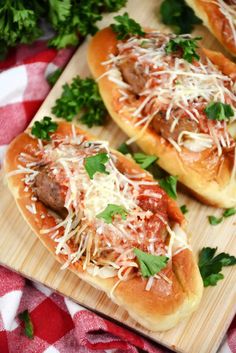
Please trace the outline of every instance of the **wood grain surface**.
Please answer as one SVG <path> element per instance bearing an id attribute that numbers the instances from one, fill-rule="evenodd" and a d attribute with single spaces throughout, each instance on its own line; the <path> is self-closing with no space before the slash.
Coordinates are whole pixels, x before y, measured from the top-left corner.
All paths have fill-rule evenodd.
<path id="1" fill-rule="evenodd" d="M 179 352 L 190 353 L 215 353 L 234 314 L 236 271 L 231 267 L 224 269 L 225 278 L 215 287 L 206 288 L 199 309 L 190 317 L 182 322 L 173 329 L 163 333 L 157 333 L 146 330 L 129 317 L 125 311 L 112 303 L 106 295 L 78 279 L 76 275 L 67 270 L 60 270 L 60 266 L 47 251 L 28 227 L 21 216 L 9 191 L 3 177 L 0 183 L 0 263 L 73 299 L 80 304 L 120 322 L 148 337 Z M 218 251 L 224 251 L 235 255 L 236 251 L 235 235 L 236 231 L 236 217 L 230 217 L 217 226 L 209 226 L 207 215 L 220 215 L 222 211 L 205 206 L 186 195 L 179 193 L 179 205 L 185 203 L 190 211 L 187 215 L 188 225 L 188 231 L 191 235 L 191 242 L 195 255 L 203 246 L 218 247 Z M 51 108 L 61 92 L 63 83 L 71 81 L 72 77 L 79 74 L 83 77 L 90 75 L 86 61 L 87 40 L 76 52 L 56 84 L 33 119 L 40 119 L 45 115 L 51 115 Z M 155 0 L 129 0 L 127 7 L 129 14 L 146 27 L 151 27 L 165 31 L 169 31 L 158 19 L 158 9 L 161 1 Z M 106 126 L 94 128 L 89 131 L 102 138 L 110 141 L 112 146 L 116 147 L 127 138 L 124 134 L 111 120 Z M 207 47 L 222 51 L 222 48 L 204 27 L 199 26 L 193 35 L 203 35 L 203 44 Z M 102 27 L 111 23 L 114 13 L 105 16 L 98 26 Z M 123 8 L 120 13 L 124 12 Z"/>

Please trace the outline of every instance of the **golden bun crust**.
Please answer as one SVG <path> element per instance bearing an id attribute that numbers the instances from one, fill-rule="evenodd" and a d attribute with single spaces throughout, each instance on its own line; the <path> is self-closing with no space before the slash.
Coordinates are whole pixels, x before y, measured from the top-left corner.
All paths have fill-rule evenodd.
<path id="1" fill-rule="evenodd" d="M 92 285 L 94 287 L 105 292 L 113 301 L 128 311 L 131 317 L 148 329 L 154 331 L 170 329 L 185 317 L 193 312 L 199 304 L 202 294 L 203 287 L 201 277 L 193 254 L 189 249 L 185 249 L 172 257 L 172 267 L 168 266 L 165 270 L 165 275 L 172 281 L 172 285 L 168 284 L 165 280 L 161 279 L 155 281 L 150 291 L 145 290 L 147 280 L 137 277 L 121 283 L 115 288 L 118 278 L 102 278 L 97 276 L 93 276 L 86 271 L 82 270 L 82 266 L 80 263 L 70 264 L 69 269 L 75 273 L 78 277 Z M 36 201 L 36 207 L 37 213 L 33 214 L 29 212 L 26 206 L 31 203 L 32 191 L 25 192 L 22 180 L 22 174 L 8 177 L 8 184 L 10 189 L 14 196 L 21 213 L 28 224 L 41 241 L 52 254 L 61 264 L 65 264 L 66 257 L 60 254 L 55 254 L 56 243 L 51 237 L 51 233 L 41 235 L 40 230 L 49 228 L 56 224 L 53 216 L 48 214 L 46 207 L 39 201 Z M 5 160 L 5 171 L 8 173 L 17 169 L 19 163 L 18 158 L 21 152 L 28 152 L 31 147 L 36 146 L 36 140 L 32 138 L 27 134 L 23 133 L 16 138 L 10 145 Z M 71 129 L 70 124 L 62 123 L 59 127 L 58 132 L 63 135 L 71 134 Z M 123 161 L 139 171 L 140 169 L 135 163 L 118 153 L 118 154 Z M 85 135 L 89 138 L 92 138 L 83 131 L 77 128 L 77 133 Z"/>
<path id="2" fill-rule="evenodd" d="M 194 11 L 197 16 L 202 20 L 204 24 L 212 33 L 225 48 L 228 51 L 234 56 L 236 56 L 236 44 L 233 39 L 232 32 L 229 22 L 219 9 L 216 3 L 218 0 L 210 2 L 209 0 L 186 0 L 186 2 Z"/>
<path id="3" fill-rule="evenodd" d="M 178 180 L 189 188 L 198 199 L 207 204 L 220 207 L 234 207 L 236 204 L 236 181 L 231 178 L 233 164 L 234 160 L 233 153 L 228 153 L 218 157 L 217 150 L 212 148 L 199 152 L 192 152 L 184 148 L 181 153 L 177 152 L 175 148 L 166 140 L 151 129 L 146 129 L 145 133 L 140 135 L 140 127 L 135 127 L 131 120 L 124 114 L 117 112 L 114 102 L 120 98 L 119 88 L 115 83 L 109 80 L 107 76 L 104 76 L 98 80 L 99 88 L 101 95 L 109 113 L 113 119 L 124 132 L 130 137 L 139 136 L 136 142 L 145 153 L 155 155 L 159 157 L 158 164 L 165 170 L 173 175 L 178 175 Z M 97 33 L 91 40 L 88 51 L 88 62 L 91 72 L 95 79 L 105 73 L 106 69 L 102 62 L 107 60 L 110 53 L 116 55 L 117 50 L 116 47 L 117 42 L 116 37 L 110 28 L 105 28 Z M 236 65 L 232 63 L 221 54 L 220 53 L 221 66 L 229 75 Z M 217 53 L 203 49 L 213 63 L 219 64 L 219 58 Z"/>

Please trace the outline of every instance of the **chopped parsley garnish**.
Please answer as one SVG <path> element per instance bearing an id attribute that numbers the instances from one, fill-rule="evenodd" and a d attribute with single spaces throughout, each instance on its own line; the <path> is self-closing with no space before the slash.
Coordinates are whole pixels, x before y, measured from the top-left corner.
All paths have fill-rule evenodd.
<path id="1" fill-rule="evenodd" d="M 107 154 L 108 153 L 100 153 L 93 156 L 88 157 L 84 159 L 85 163 L 84 165 L 87 172 L 91 180 L 92 178 L 93 180 L 94 174 L 96 174 L 98 172 L 105 174 L 109 174 L 109 173 L 106 169 L 105 165 L 107 162 L 109 158 Z"/>
<path id="2" fill-rule="evenodd" d="M 229 208 L 227 209 L 223 212 L 223 213 L 221 217 L 216 217 L 212 215 L 208 216 L 209 223 L 212 225 L 216 225 L 222 222 L 224 217 L 225 218 L 232 216 L 236 214 L 236 209 L 234 208 Z"/>
<path id="3" fill-rule="evenodd" d="M 234 112 L 232 108 L 229 104 L 225 104 L 220 102 L 210 102 L 205 109 L 205 113 L 206 113 L 208 119 L 215 120 L 223 121 L 224 120 L 229 120 L 233 115 L 234 117 Z"/>
<path id="4" fill-rule="evenodd" d="M 149 277 L 153 276 L 159 272 L 164 268 L 166 267 L 168 261 L 168 257 L 164 256 L 158 256 L 154 255 L 144 252 L 137 248 L 134 248 L 134 252 L 137 258 L 140 268 L 142 277 Z"/>
<path id="5" fill-rule="evenodd" d="M 196 51 L 197 47 L 198 49 L 197 42 L 198 40 L 202 39 L 201 37 L 189 38 L 179 37 L 175 37 L 177 38 L 170 39 L 166 46 L 165 50 L 167 54 L 169 54 L 181 50 L 183 59 L 189 62 L 191 64 L 193 60 L 197 60 L 197 62 L 200 58 Z"/>
<path id="6" fill-rule="evenodd" d="M 119 152 L 125 155 L 127 154 L 131 154 L 132 152 L 130 148 L 126 143 L 122 143 L 117 149 Z"/>
<path id="7" fill-rule="evenodd" d="M 234 208 L 230 208 L 226 209 L 223 213 L 223 217 L 229 217 L 236 214 L 236 209 Z"/>
<path id="8" fill-rule="evenodd" d="M 80 121 L 85 124 L 89 127 L 102 125 L 105 123 L 107 115 L 107 111 L 101 97 L 99 92 L 97 83 L 91 78 L 87 78 L 83 79 L 78 76 L 72 79 L 71 85 L 66 83 L 63 87 L 63 91 L 61 97 L 56 100 L 56 104 L 52 109 L 52 113 L 56 115 L 57 117 L 62 118 L 68 121 L 72 121 L 77 114 L 82 113 L 80 117 Z"/>
<path id="9" fill-rule="evenodd" d="M 177 180 L 178 178 L 175 176 L 171 176 L 171 175 L 159 180 L 159 184 L 166 192 L 169 196 L 175 200 L 177 199 L 177 190 L 176 192 Z"/>
<path id="10" fill-rule="evenodd" d="M 185 204 L 181 206 L 180 205 L 180 209 L 183 214 L 185 214 L 189 211 L 186 205 Z"/>
<path id="11" fill-rule="evenodd" d="M 21 321 L 23 321 L 24 325 L 24 332 L 27 337 L 31 339 L 35 338 L 34 337 L 34 328 L 29 314 L 28 310 L 25 310 L 25 311 L 19 314 L 18 316 Z"/>
<path id="12" fill-rule="evenodd" d="M 161 5 L 160 10 L 161 18 L 163 23 L 171 27 L 175 34 L 184 34 L 191 33 L 194 28 L 194 25 L 203 23 L 198 17 L 197 17 L 192 9 L 186 4 L 184 0 L 164 0 Z"/>
<path id="13" fill-rule="evenodd" d="M 212 225 L 217 225 L 221 223 L 223 219 L 223 217 L 218 217 L 211 215 L 209 216 L 208 217 L 209 223 Z"/>
<path id="14" fill-rule="evenodd" d="M 53 72 L 47 76 L 47 80 L 50 86 L 54 86 L 54 85 L 60 76 L 63 70 L 60 68 L 57 69 Z"/>
<path id="15" fill-rule="evenodd" d="M 137 152 L 139 153 L 134 153 L 133 157 L 136 162 L 137 163 L 139 164 L 141 168 L 146 169 L 152 165 L 158 158 L 155 156 L 151 155 L 147 155 L 143 153 Z"/>
<path id="16" fill-rule="evenodd" d="M 213 248 L 207 247 L 202 249 L 199 255 L 199 260 L 198 264 L 201 275 L 203 280 L 204 286 L 204 287 L 211 286 L 215 286 L 219 280 L 223 279 L 224 275 L 221 273 L 222 267 L 227 266 L 231 266 L 236 264 L 236 258 L 226 253 L 221 253 L 215 256 L 215 254 L 217 250 L 217 248 Z"/>
<path id="17" fill-rule="evenodd" d="M 116 215 L 120 215 L 122 219 L 122 220 L 126 220 L 128 212 L 127 211 L 123 206 L 121 206 L 113 204 L 108 204 L 104 211 L 103 211 L 96 216 L 96 218 L 103 219 L 107 224 L 112 223 L 113 217 Z"/>
<path id="18" fill-rule="evenodd" d="M 58 125 L 57 123 L 52 121 L 51 117 L 49 117 L 45 116 L 42 120 L 34 122 L 34 123 L 31 130 L 31 134 L 35 136 L 40 139 L 45 140 L 50 140 L 50 136 L 49 133 L 55 132 L 57 129 Z"/>
<path id="19" fill-rule="evenodd" d="M 127 12 L 126 12 L 121 16 L 115 16 L 114 19 L 118 23 L 114 24 L 110 24 L 113 31 L 117 34 L 117 40 L 121 40 L 125 39 L 130 36 L 135 35 L 143 36 L 145 33 L 142 29 L 140 25 L 134 19 L 130 18 Z"/>

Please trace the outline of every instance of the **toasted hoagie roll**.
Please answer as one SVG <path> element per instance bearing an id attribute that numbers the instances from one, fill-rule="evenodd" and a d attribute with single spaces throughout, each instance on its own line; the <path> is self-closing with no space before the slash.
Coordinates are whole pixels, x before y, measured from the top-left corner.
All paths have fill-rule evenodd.
<path id="1" fill-rule="evenodd" d="M 198 17 L 202 20 L 204 24 L 227 50 L 233 55 L 236 56 L 236 0 L 186 0 L 186 3 L 191 7 L 192 7 Z"/>
<path id="2" fill-rule="evenodd" d="M 51 134 L 51 140 L 46 142 L 33 137 L 28 131 L 20 135 L 10 144 L 6 157 L 5 164 L 9 187 L 24 218 L 41 241 L 63 266 L 67 267 L 83 280 L 103 291 L 117 304 L 128 311 L 131 316 L 149 330 L 166 330 L 172 327 L 195 310 L 199 304 L 202 294 L 202 280 L 184 229 L 184 218 L 177 205 L 153 179 L 150 174 L 142 169 L 134 162 L 116 151 L 109 148 L 108 143 L 93 138 L 83 131 L 67 123 L 61 123 L 55 133 Z"/>
<path id="3" fill-rule="evenodd" d="M 236 205 L 236 185 L 235 174 L 236 170 L 235 143 L 227 128 L 227 123 L 234 120 L 236 116 L 235 111 L 236 103 L 234 74 L 235 64 L 231 62 L 222 55 L 209 50 L 201 49 L 191 51 L 196 43 L 196 39 L 192 40 L 189 36 L 180 36 L 168 35 L 157 32 L 148 32 L 142 37 L 134 36 L 124 40 L 117 40 L 116 35 L 109 27 L 97 33 L 91 40 L 88 51 L 88 63 L 92 74 L 97 80 L 102 98 L 112 118 L 130 138 L 129 143 L 134 141 L 148 154 L 159 156 L 158 164 L 165 170 L 171 174 L 177 176 L 179 181 L 184 184 L 204 203 L 221 207 L 232 207 Z M 184 42 L 182 47 L 177 45 L 180 41 Z M 192 54 L 188 55 L 188 45 Z"/>

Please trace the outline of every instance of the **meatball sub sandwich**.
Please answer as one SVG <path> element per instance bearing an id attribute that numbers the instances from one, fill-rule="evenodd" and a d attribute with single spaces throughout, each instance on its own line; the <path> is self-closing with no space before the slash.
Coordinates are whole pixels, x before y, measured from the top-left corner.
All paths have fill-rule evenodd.
<path id="1" fill-rule="evenodd" d="M 187 4 L 192 7 L 195 12 L 197 16 L 203 20 L 203 22 L 224 47 L 233 55 L 236 56 L 236 0 L 186 0 Z"/>
<path id="2" fill-rule="evenodd" d="M 198 38 L 192 38 L 188 35 L 178 36 L 151 31 L 119 40 L 111 28 L 105 28 L 96 34 L 91 40 L 88 52 L 88 61 L 92 75 L 96 78 L 105 104 L 111 116 L 130 138 L 129 143 L 134 141 L 148 154 L 153 154 L 159 157 L 158 164 L 170 174 L 178 176 L 180 182 L 186 185 L 199 199 L 208 204 L 221 207 L 232 207 L 236 205 L 236 182 L 235 178 L 236 168 L 235 142 L 228 130 L 228 124 L 234 121 L 236 117 L 236 88 L 235 79 L 236 65 L 221 54 L 202 48 L 198 48 Z"/>
<path id="3" fill-rule="evenodd" d="M 104 292 L 116 303 L 128 311 L 131 316 L 149 330 L 166 330 L 174 326 L 179 321 L 197 308 L 202 294 L 202 281 L 184 229 L 184 218 L 177 205 L 153 179 L 149 173 L 143 170 L 131 160 L 114 150 L 110 149 L 107 142 L 96 140 L 83 131 L 67 123 L 60 123 L 57 130 L 50 134 L 50 140 L 43 141 L 32 136 L 30 131 L 21 134 L 11 143 L 6 156 L 5 165 L 10 189 L 24 218 L 49 251 L 62 263 L 63 269 L 67 267 L 88 283 Z"/>

